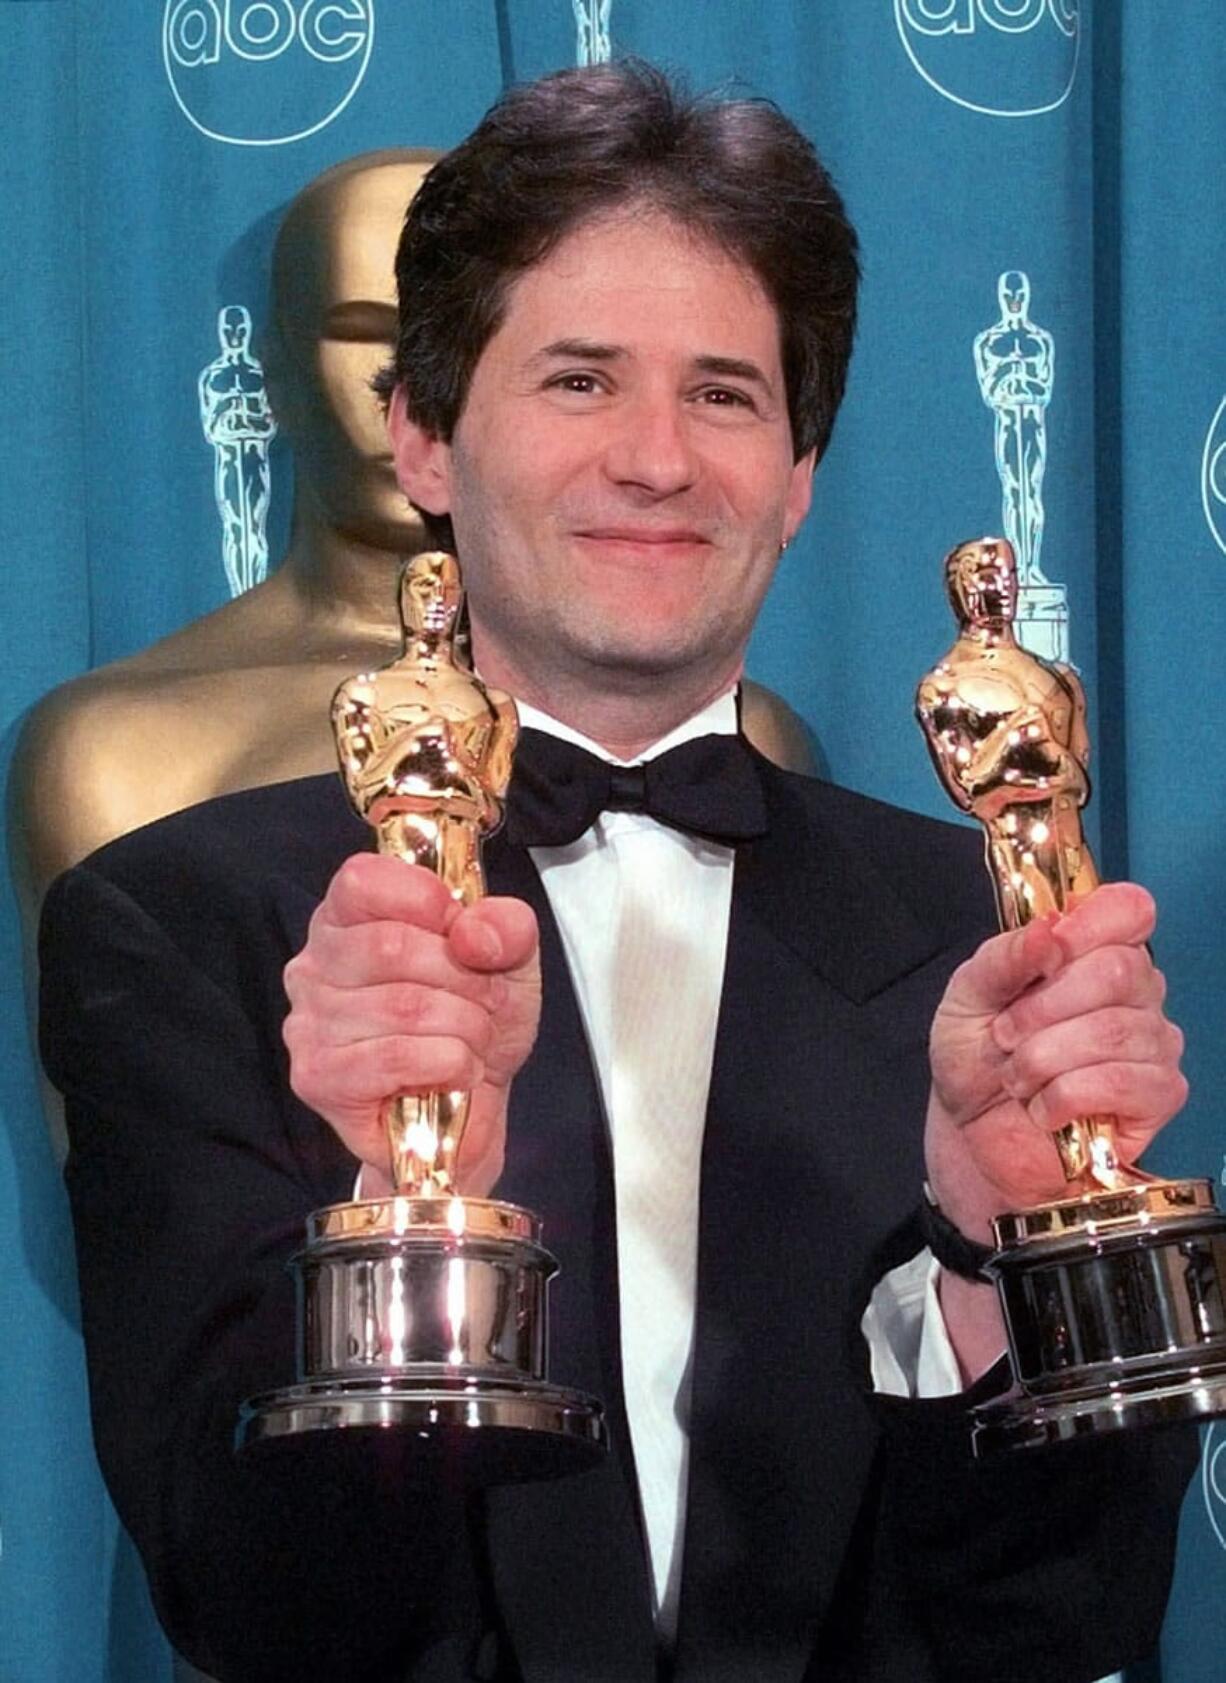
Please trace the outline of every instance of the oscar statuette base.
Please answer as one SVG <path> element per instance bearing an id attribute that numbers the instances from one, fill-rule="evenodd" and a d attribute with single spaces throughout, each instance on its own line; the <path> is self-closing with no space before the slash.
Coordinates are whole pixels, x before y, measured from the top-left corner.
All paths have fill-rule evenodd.
<path id="1" fill-rule="evenodd" d="M 996 1218 L 997 1250 L 985 1269 L 995 1279 L 1008 1334 L 1015 1385 L 1007 1395 L 974 1410 L 973 1448 L 977 1457 L 1123 1429 L 1226 1415 L 1226 1217 L 1216 1208 L 1212 1185 L 1205 1180 L 1153 1181 Z"/>
<path id="2" fill-rule="evenodd" d="M 557 1265 L 540 1243 L 538 1220 L 523 1208 L 490 1200 L 398 1196 L 324 1208 L 308 1218 L 306 1245 L 291 1261 L 298 1289 L 298 1383 L 251 1399 L 244 1405 L 236 1437 L 239 1450 L 266 1454 L 318 1433 L 347 1441 L 390 1433 L 399 1445 L 398 1461 L 409 1477 L 456 1479 L 473 1486 L 561 1476 L 597 1464 L 607 1448 L 602 1412 L 594 1398 L 546 1381 L 547 1287 Z"/>

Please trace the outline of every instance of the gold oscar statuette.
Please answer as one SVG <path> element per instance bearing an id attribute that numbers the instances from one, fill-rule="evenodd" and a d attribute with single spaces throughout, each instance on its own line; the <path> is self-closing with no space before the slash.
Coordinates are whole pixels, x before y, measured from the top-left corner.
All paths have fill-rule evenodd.
<path id="1" fill-rule="evenodd" d="M 545 1376 L 548 1283 L 557 1266 L 540 1241 L 540 1220 L 529 1211 L 502 1201 L 461 1197 L 455 1179 L 471 1096 L 462 1091 L 390 1094 L 383 1108 L 393 1195 L 323 1208 L 308 1217 L 305 1245 L 292 1261 L 298 1288 L 298 1377 L 293 1386 L 250 1399 L 242 1409 L 237 1442 L 243 1451 L 325 1431 L 399 1428 L 421 1467 L 463 1464 L 477 1483 L 553 1476 L 590 1466 L 605 1450 L 601 1405 L 587 1395 L 550 1384 Z M 343 781 L 355 811 L 373 828 L 378 851 L 435 872 L 460 904 L 470 905 L 484 894 L 480 839 L 500 824 L 518 725 L 511 697 L 486 688 L 456 656 L 455 633 L 462 603 L 459 567 L 453 555 L 427 551 L 405 564 L 399 583 L 404 652 L 390 664 L 342 682 L 333 701 L 332 720 Z"/>
<path id="2" fill-rule="evenodd" d="M 1054 1136 L 1069 1195 L 1052 1204 L 1000 1216 L 994 1221 L 995 1253 L 986 1268 L 996 1282 L 1008 1334 L 1015 1385 L 1007 1396 L 975 1410 L 975 1453 L 1047 1443 L 1120 1428 L 1226 1414 L 1226 1225 L 1207 1180 L 1160 1180 L 1118 1159 L 1113 1117 L 1096 1114 L 1071 1121 Z M 960 544 L 945 560 L 946 585 L 959 630 L 955 643 L 918 686 L 916 709 L 939 778 L 956 806 L 980 821 L 1002 929 L 1013 929 L 1046 914 L 1065 912 L 1100 881 L 1080 821 L 1090 790 L 1084 693 L 1074 670 L 1028 653 L 1014 633 L 1018 586 L 1013 548 L 1000 538 Z"/>

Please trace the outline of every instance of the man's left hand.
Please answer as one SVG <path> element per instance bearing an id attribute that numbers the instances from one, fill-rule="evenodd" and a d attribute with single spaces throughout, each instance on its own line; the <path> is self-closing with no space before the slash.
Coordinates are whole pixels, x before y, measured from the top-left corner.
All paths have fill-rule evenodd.
<path id="1" fill-rule="evenodd" d="M 1076 1117 L 1108 1112 L 1118 1118 L 1115 1136 L 1119 1158 L 1131 1163 L 1186 1100 L 1187 1084 L 1178 1067 L 1184 1038 L 1162 1011 L 1166 983 L 1145 948 L 1155 924 L 1154 900 L 1136 884 L 1103 885 L 1061 918 L 1044 919 L 989 939 L 952 977 L 934 1021 L 930 1046 L 932 1084 L 925 1139 L 929 1181 L 941 1210 L 967 1236 L 989 1244 L 991 1216 L 1070 1196 L 1051 1133 Z"/>

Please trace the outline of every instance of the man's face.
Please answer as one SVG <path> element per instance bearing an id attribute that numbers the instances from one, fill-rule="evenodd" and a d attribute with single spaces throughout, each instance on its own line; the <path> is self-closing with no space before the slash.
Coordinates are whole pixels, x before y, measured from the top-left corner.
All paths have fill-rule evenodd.
<path id="1" fill-rule="evenodd" d="M 451 512 L 468 590 L 476 659 L 485 677 L 541 703 L 579 685 L 628 694 L 681 673 L 686 688 L 716 693 L 737 676 L 746 641 L 784 540 L 790 538 L 808 509 L 812 458 L 793 463 L 777 314 L 753 274 L 720 250 L 652 212 L 613 215 L 582 226 L 515 283 L 502 325 L 483 350 L 451 444 L 426 443 L 395 405 L 392 432 L 406 490 L 433 513 Z"/>

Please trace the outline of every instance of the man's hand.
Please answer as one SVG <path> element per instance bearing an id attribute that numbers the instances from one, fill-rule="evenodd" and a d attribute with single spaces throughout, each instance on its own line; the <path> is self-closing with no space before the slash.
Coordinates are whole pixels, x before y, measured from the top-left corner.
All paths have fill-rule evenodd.
<path id="1" fill-rule="evenodd" d="M 1037 922 L 988 940 L 952 977 L 933 1024 L 931 1043 L 932 1089 L 927 1124 L 926 1151 L 930 1184 L 943 1211 L 966 1235 L 989 1243 L 991 1216 L 1070 1195 L 1050 1133 L 1076 1117 L 1104 1112 L 1118 1116 L 1117 1145 L 1121 1159 L 1132 1162 L 1186 1099 L 1187 1086 L 1178 1066 L 1184 1040 L 1162 1012 L 1165 983 L 1145 949 L 1156 919 L 1152 898 L 1137 885 L 1122 883 L 1101 887 L 1061 918 Z"/>
<path id="2" fill-rule="evenodd" d="M 284 971 L 291 1008 L 284 1027 L 292 1088 L 299 1098 L 324 1118 L 363 1164 L 363 1193 L 371 1196 L 388 1190 L 389 1147 L 379 1114 L 383 1100 L 398 1093 L 469 1089 L 473 1101 L 458 1163 L 458 1186 L 467 1194 L 486 1195 L 502 1171 L 509 1085 L 534 1044 L 539 1017 L 540 985 L 537 923 L 530 908 L 517 900 L 491 897 L 462 910 L 435 875 L 396 859 L 362 853 L 342 864 L 312 919 L 306 944 Z"/>

